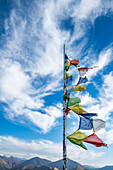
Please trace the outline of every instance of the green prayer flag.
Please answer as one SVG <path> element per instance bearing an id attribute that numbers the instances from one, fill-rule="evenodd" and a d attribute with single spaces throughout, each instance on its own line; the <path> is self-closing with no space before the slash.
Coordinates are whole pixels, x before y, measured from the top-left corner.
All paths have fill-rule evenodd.
<path id="1" fill-rule="evenodd" d="M 65 66 L 65 70 L 68 71 L 69 70 L 69 66 Z"/>
<path id="2" fill-rule="evenodd" d="M 69 106 L 78 105 L 79 105 L 79 104 L 81 101 L 82 100 L 78 97 L 72 97 L 74 98 L 69 98 L 67 106 L 68 105 Z"/>
<path id="3" fill-rule="evenodd" d="M 79 140 L 79 142 L 76 140 L 72 138 L 71 139 L 67 137 L 70 142 L 83 148 L 86 150 L 87 150 L 87 147 L 81 142 L 83 141 L 80 142 Z"/>
<path id="4" fill-rule="evenodd" d="M 80 146 L 86 150 L 87 150 L 87 147 L 82 143 L 78 146 Z"/>

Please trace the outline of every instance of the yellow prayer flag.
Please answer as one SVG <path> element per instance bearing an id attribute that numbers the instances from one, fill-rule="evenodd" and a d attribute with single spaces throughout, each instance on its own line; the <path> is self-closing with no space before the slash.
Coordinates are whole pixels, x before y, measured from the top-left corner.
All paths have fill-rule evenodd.
<path id="1" fill-rule="evenodd" d="M 84 132 L 81 132 L 78 130 L 76 131 L 72 134 L 67 137 L 69 140 L 76 144 L 81 144 L 86 138 L 87 140 L 87 137 Z"/>
<path id="2" fill-rule="evenodd" d="M 66 67 L 70 65 L 70 62 L 66 62 L 65 64 L 65 68 Z"/>
<path id="3" fill-rule="evenodd" d="M 83 109 L 82 105 L 76 105 L 74 106 L 68 107 L 69 109 L 76 113 L 83 113 Z"/>
<path id="4" fill-rule="evenodd" d="M 66 78 L 69 77 L 69 73 L 66 72 Z"/>
<path id="5" fill-rule="evenodd" d="M 80 85 L 76 85 L 74 89 L 71 91 L 82 91 L 86 90 L 86 86 L 85 85 L 81 85 L 80 87 Z"/>

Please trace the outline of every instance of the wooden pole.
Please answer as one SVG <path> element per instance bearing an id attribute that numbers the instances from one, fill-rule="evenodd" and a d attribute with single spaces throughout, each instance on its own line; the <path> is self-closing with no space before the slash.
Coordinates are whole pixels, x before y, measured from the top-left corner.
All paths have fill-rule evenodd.
<path id="1" fill-rule="evenodd" d="M 66 100 L 63 100 L 63 170 L 67 170 L 67 153 L 66 138 L 66 110 L 65 112 L 66 108 Z M 63 95 L 67 92 L 66 87 L 66 78 L 65 63 L 65 43 L 64 46 L 64 84 L 63 91 Z"/>

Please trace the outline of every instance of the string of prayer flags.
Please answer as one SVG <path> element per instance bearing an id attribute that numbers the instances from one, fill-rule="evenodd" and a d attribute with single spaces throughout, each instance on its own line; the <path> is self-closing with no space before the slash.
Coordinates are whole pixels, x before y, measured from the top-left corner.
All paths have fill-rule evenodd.
<path id="1" fill-rule="evenodd" d="M 94 132 L 93 134 L 89 135 L 87 139 L 86 139 L 83 141 L 94 145 L 97 147 L 106 146 L 108 145 L 106 144 L 105 144 Z"/>
<path id="2" fill-rule="evenodd" d="M 77 84 L 73 90 L 70 92 L 77 91 L 82 91 L 86 90 L 86 86 L 85 85 L 81 85 Z"/>
<path id="3" fill-rule="evenodd" d="M 79 79 L 78 84 L 85 83 L 89 80 L 88 79 L 85 75 L 85 77 L 81 78 L 83 77 L 79 77 Z"/>
<path id="4" fill-rule="evenodd" d="M 79 125 L 79 129 L 74 132 L 74 133 L 70 135 L 67 137 L 70 142 L 79 146 L 87 150 L 86 146 L 82 143 L 84 142 L 92 144 L 96 146 L 96 147 L 107 146 L 95 133 L 96 132 L 105 127 L 105 121 L 100 119 L 95 119 L 91 117 L 96 116 L 97 116 L 97 113 L 89 113 L 83 110 L 83 108 L 81 104 L 81 99 L 78 97 L 74 97 L 70 98 L 70 93 L 74 91 L 82 91 L 86 90 L 86 86 L 84 85 L 79 85 L 88 81 L 88 77 L 87 79 L 86 74 L 87 73 L 89 69 L 92 69 L 98 66 L 90 67 L 92 68 L 84 67 L 78 68 L 79 74 L 79 80 L 76 86 L 74 85 L 72 85 L 68 86 L 67 84 L 71 82 L 73 79 L 72 74 L 70 77 L 68 72 L 66 72 L 67 71 L 69 70 L 70 66 L 73 66 L 77 67 L 79 63 L 79 60 L 73 59 L 74 60 L 70 60 L 66 53 L 65 56 L 65 77 L 66 77 L 65 82 L 64 88 L 66 91 L 66 92 L 63 97 L 63 100 L 65 100 L 66 106 L 64 108 L 66 115 L 68 115 L 70 111 L 70 110 L 79 115 L 80 119 Z M 80 129 L 85 130 L 89 130 L 93 129 L 93 134 L 86 136 L 84 132 L 80 132 L 79 130 Z M 68 95 L 67 92 L 69 90 L 72 89 L 72 90 Z"/>
<path id="5" fill-rule="evenodd" d="M 73 79 L 73 76 L 72 75 L 66 78 L 66 84 L 70 83 Z"/>
<path id="6" fill-rule="evenodd" d="M 76 68 L 79 63 L 79 60 L 74 59 L 70 61 L 70 66 L 74 65 Z"/>
<path id="7" fill-rule="evenodd" d="M 69 98 L 67 105 L 68 106 L 79 105 L 79 104 L 81 101 L 79 97 L 72 97 L 74 98 Z"/>
<path id="8" fill-rule="evenodd" d="M 67 137 L 69 141 L 73 143 L 74 144 L 76 144 L 82 147 L 83 145 L 84 150 L 85 149 L 87 149 L 84 144 L 82 145 L 82 143 L 86 138 L 87 140 L 87 137 L 84 132 L 79 132 L 81 131 L 77 130 L 75 132 Z M 86 148 L 84 148 L 84 147 L 85 147 Z"/>
<path id="9" fill-rule="evenodd" d="M 76 113 L 83 113 L 83 109 L 82 105 L 79 104 L 79 105 L 72 106 L 68 107 L 69 109 Z"/>

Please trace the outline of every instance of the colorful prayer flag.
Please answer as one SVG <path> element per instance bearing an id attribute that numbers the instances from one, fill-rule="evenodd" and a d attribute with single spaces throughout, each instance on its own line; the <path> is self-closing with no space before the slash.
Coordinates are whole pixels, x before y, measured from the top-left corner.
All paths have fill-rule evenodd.
<path id="1" fill-rule="evenodd" d="M 66 78 L 66 84 L 70 83 L 73 79 L 73 76 L 72 75 Z"/>
<path id="2" fill-rule="evenodd" d="M 83 113 L 83 109 L 82 105 L 78 104 L 80 105 L 75 106 L 77 105 L 68 107 L 69 109 L 76 113 Z"/>
<path id="3" fill-rule="evenodd" d="M 78 105 L 79 105 L 79 104 L 81 101 L 79 97 L 72 97 L 74 98 L 69 98 L 67 105 L 69 106 Z"/>
<path id="4" fill-rule="evenodd" d="M 68 71 L 69 70 L 69 66 L 65 66 L 65 70 Z"/>
<path id="5" fill-rule="evenodd" d="M 65 68 L 66 67 L 70 65 L 70 62 L 68 60 L 65 64 Z"/>
<path id="6" fill-rule="evenodd" d="M 78 114 L 86 118 L 90 118 L 94 116 L 97 116 L 97 113 L 86 113 L 80 114 L 80 113 Z"/>
<path id="7" fill-rule="evenodd" d="M 80 77 L 78 83 L 78 84 L 85 83 L 88 81 L 87 77 L 85 76 L 84 78 Z"/>
<path id="8" fill-rule="evenodd" d="M 93 128 L 94 132 L 96 132 L 105 127 L 105 121 L 104 121 L 101 119 L 93 119 Z"/>
<path id="9" fill-rule="evenodd" d="M 77 66 L 79 64 L 79 60 L 74 59 L 70 61 L 70 66 L 75 65 L 73 66 Z"/>
<path id="10" fill-rule="evenodd" d="M 78 83 L 73 90 L 70 92 L 77 91 L 82 91 L 86 90 L 86 86 L 84 85 L 80 86 Z"/>
<path id="11" fill-rule="evenodd" d="M 83 141 L 94 145 L 97 147 L 106 146 L 108 145 L 106 144 L 105 144 L 94 132 L 93 134 L 89 135 L 87 139 L 86 139 Z"/>
<path id="12" fill-rule="evenodd" d="M 80 129 L 87 130 L 91 130 L 93 127 L 93 119 L 89 119 L 82 117 L 80 117 L 79 128 Z"/>
<path id="13" fill-rule="evenodd" d="M 87 150 L 87 149 L 83 143 L 82 143 L 87 137 L 84 132 L 81 132 L 79 130 L 75 131 L 72 135 L 70 135 L 66 138 L 68 138 L 68 141 L 69 139 L 71 143 L 72 141 L 72 143 L 80 146 Z"/>
<path id="14" fill-rule="evenodd" d="M 69 59 L 66 53 L 65 56 L 65 60 Z"/>
<path id="15" fill-rule="evenodd" d="M 70 110 L 69 108 L 66 108 L 65 113 L 66 111 L 66 115 L 68 115 Z"/>
<path id="16" fill-rule="evenodd" d="M 69 77 L 69 73 L 66 72 L 66 78 Z"/>

